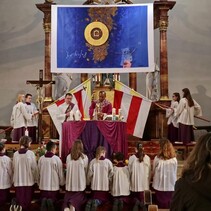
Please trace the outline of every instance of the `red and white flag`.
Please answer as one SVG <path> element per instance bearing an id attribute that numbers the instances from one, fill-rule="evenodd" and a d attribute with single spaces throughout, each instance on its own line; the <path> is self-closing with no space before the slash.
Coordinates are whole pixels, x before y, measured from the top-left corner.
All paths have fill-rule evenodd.
<path id="1" fill-rule="evenodd" d="M 89 108 L 91 104 L 91 78 L 87 80 L 79 85 L 75 88 L 68 92 L 73 94 L 73 97 L 72 102 L 75 104 L 77 104 L 80 111 L 82 115 L 82 119 L 89 118 Z M 57 107 L 65 102 L 65 95 L 64 95 L 47 107 L 47 109 L 57 130 L 60 136 L 61 136 L 61 126 L 62 126 L 60 121 L 58 121 L 57 116 L 58 112 Z"/>
<path id="2" fill-rule="evenodd" d="M 117 113 L 119 109 L 121 109 L 121 113 L 124 118 L 123 121 L 127 122 L 127 133 L 136 136 L 140 138 L 142 138 L 145 126 L 149 112 L 151 105 L 151 101 L 146 98 L 131 94 L 130 89 L 133 93 L 134 91 L 127 87 L 128 90 L 121 91 L 115 89 L 114 92 L 114 100 L 113 107 L 116 108 Z M 126 87 L 124 84 L 124 90 L 125 88 Z"/>

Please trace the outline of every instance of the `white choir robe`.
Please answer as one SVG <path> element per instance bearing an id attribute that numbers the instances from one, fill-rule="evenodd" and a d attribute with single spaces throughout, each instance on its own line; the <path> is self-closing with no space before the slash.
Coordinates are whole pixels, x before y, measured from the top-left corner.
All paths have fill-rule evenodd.
<path id="1" fill-rule="evenodd" d="M 120 167 L 118 167 L 114 166 L 113 171 L 113 178 L 112 182 L 111 195 L 116 197 L 117 196 L 126 196 L 130 195 L 130 178 L 128 166 Z"/>
<path id="2" fill-rule="evenodd" d="M 178 125 L 177 118 L 174 114 L 174 110 L 177 108 L 179 103 L 177 101 L 173 101 L 172 99 L 170 108 L 166 109 L 166 117 L 168 118 L 167 125 L 170 125 L 172 123 L 174 127 L 178 128 Z"/>
<path id="3" fill-rule="evenodd" d="M 31 120 L 32 118 L 32 114 L 28 114 L 24 103 L 20 102 L 16 104 L 13 108 L 13 109 L 10 121 L 11 125 L 14 129 L 24 127 L 28 126 L 26 122 Z"/>
<path id="4" fill-rule="evenodd" d="M 174 191 L 175 181 L 176 183 L 177 177 L 177 159 L 175 158 L 173 158 L 166 160 L 161 159 L 156 156 L 154 159 L 153 164 L 153 176 L 154 174 L 153 180 L 152 187 L 157 190 L 160 191 Z"/>
<path id="5" fill-rule="evenodd" d="M 86 178 L 88 166 L 88 157 L 84 154 L 83 153 L 84 158 L 81 157 L 77 160 L 75 160 L 71 159 L 71 155 L 70 153 L 67 157 L 66 162 L 67 173 L 66 174 L 66 190 L 69 191 L 84 191 L 86 187 Z"/>
<path id="6" fill-rule="evenodd" d="M 151 164 L 150 157 L 147 155 L 145 155 L 142 162 L 140 162 L 136 155 L 131 155 L 133 156 L 130 156 L 128 164 L 130 175 L 130 190 L 134 192 L 142 192 L 145 190 L 149 190 L 149 186 L 151 178 Z"/>
<path id="7" fill-rule="evenodd" d="M 27 113 L 32 115 L 33 114 L 38 111 L 34 103 L 32 103 L 29 105 L 25 104 L 26 109 Z M 33 126 L 37 127 L 38 125 L 38 115 L 35 116 L 31 118 L 32 119 L 27 120 L 27 126 L 30 127 L 35 127 Z"/>
<path id="8" fill-rule="evenodd" d="M 26 150 L 28 151 L 24 154 L 20 154 L 17 150 L 14 154 L 13 161 L 14 174 L 13 177 L 14 186 L 16 187 L 29 186 L 33 186 L 36 182 L 37 184 L 38 175 L 38 171 L 36 159 L 34 152 L 30 150 Z"/>
<path id="9" fill-rule="evenodd" d="M 99 160 L 95 158 L 90 162 L 89 167 L 87 178 L 87 183 L 90 184 L 91 182 L 91 188 L 92 190 L 101 191 L 109 191 L 109 186 L 112 179 L 113 173 L 113 166 L 110 160 L 106 159 L 102 160 Z"/>
<path id="10" fill-rule="evenodd" d="M 65 185 L 65 181 L 63 169 L 63 165 L 60 158 L 58 156 L 54 155 L 51 157 L 45 157 L 45 155 L 42 155 L 38 162 L 39 175 L 39 179 L 38 183 L 39 187 L 40 190 L 49 191 L 57 191 L 61 188 L 59 187 Z"/>
<path id="11" fill-rule="evenodd" d="M 182 98 L 179 103 L 178 107 L 175 110 L 175 116 L 179 118 L 178 119 L 177 122 L 186 125 L 194 125 L 194 116 L 202 116 L 202 112 L 201 107 L 194 99 L 194 106 L 190 107 L 189 108 L 188 102 L 186 98 Z"/>
<path id="12" fill-rule="evenodd" d="M 0 189 L 7 189 L 11 187 L 12 186 L 13 172 L 12 162 L 10 158 L 8 156 L 4 155 L 2 156 L 0 156 Z"/>
<path id="13" fill-rule="evenodd" d="M 57 112 L 57 118 L 62 124 L 65 120 L 66 119 L 66 121 L 70 121 L 75 120 L 72 118 L 74 117 L 70 115 L 67 119 L 66 118 L 66 112 L 69 105 L 70 104 L 68 104 L 65 102 L 59 106 Z M 74 116 L 76 112 L 78 110 L 79 110 L 77 105 L 75 103 L 71 111 L 73 112 L 71 112 Z"/>

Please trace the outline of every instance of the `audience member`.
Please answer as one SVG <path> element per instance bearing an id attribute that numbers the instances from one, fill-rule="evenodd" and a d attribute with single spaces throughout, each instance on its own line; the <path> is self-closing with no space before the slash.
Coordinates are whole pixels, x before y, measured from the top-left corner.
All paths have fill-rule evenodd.
<path id="1" fill-rule="evenodd" d="M 206 211 L 211 210 L 211 151 L 211 133 L 207 133 L 207 134 L 201 137 L 197 142 L 194 148 L 185 162 L 182 172 L 181 178 L 177 181 L 175 187 L 175 191 L 173 195 L 173 199 L 172 199 L 170 211 Z"/>

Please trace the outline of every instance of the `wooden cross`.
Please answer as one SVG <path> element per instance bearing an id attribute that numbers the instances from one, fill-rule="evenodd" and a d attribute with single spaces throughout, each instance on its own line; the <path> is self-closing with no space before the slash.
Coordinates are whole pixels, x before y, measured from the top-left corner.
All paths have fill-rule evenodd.
<path id="1" fill-rule="evenodd" d="M 40 70 L 39 73 L 39 80 L 27 80 L 26 83 L 29 84 L 33 84 L 41 88 L 44 86 L 42 85 L 55 84 L 55 81 L 49 80 L 43 80 L 43 70 Z"/>
<path id="2" fill-rule="evenodd" d="M 42 131 L 42 117 L 43 103 L 41 94 L 41 90 L 44 85 L 55 84 L 55 81 L 49 80 L 43 80 L 43 70 L 39 70 L 39 80 L 28 80 L 27 79 L 26 84 L 31 84 L 36 86 L 38 91 L 37 101 L 38 101 L 39 112 L 38 127 L 38 133 L 39 143 L 43 142 L 42 141 L 43 136 Z"/>

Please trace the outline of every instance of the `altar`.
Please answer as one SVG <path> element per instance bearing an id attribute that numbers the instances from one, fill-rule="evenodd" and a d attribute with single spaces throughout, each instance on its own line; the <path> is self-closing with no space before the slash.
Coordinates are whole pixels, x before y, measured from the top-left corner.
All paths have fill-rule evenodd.
<path id="1" fill-rule="evenodd" d="M 121 151 L 126 157 L 128 153 L 128 146 L 126 138 L 126 123 L 118 121 L 70 121 L 62 123 L 62 128 L 61 157 L 63 162 L 66 162 L 66 158 L 69 153 L 71 148 L 73 144 L 76 139 L 81 139 L 83 143 L 84 147 L 84 153 L 88 156 L 89 160 L 93 159 L 95 156 L 96 147 L 100 146 L 104 146 L 107 152 L 106 155 L 107 158 L 111 158 L 113 152 Z"/>

